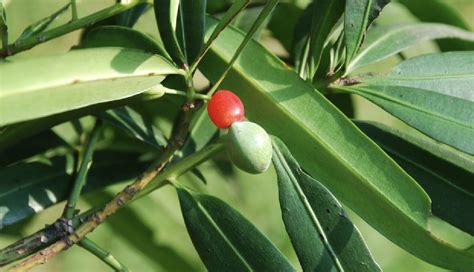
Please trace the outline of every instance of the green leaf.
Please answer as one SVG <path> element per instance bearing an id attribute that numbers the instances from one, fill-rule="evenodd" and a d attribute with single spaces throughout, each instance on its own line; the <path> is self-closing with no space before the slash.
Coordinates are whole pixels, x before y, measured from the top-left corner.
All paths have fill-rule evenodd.
<path id="1" fill-rule="evenodd" d="M 352 122 L 345 117 L 318 92 L 290 69 L 281 61 L 255 42 L 250 42 L 221 86 L 231 90 L 238 94 L 246 106 L 246 117 L 264 127 L 268 132 L 282 139 L 305 170 L 320 181 L 339 199 L 390 240 L 424 260 L 434 264 L 452 269 L 469 270 L 474 264 L 474 254 L 457 248 L 437 238 L 428 229 L 430 213 L 430 200 L 422 188 L 385 154 L 380 148 L 357 129 Z M 228 27 L 214 43 L 199 69 L 212 81 L 217 79 L 221 75 L 218 71 L 227 65 L 245 35 Z M 209 33 L 215 24 L 209 19 Z"/>
<path id="2" fill-rule="evenodd" d="M 161 149 L 166 146 L 167 142 L 162 132 L 155 127 L 152 122 L 144 119 L 145 118 L 132 109 L 128 107 L 122 107 L 114 109 L 108 111 L 97 114 L 100 118 L 110 123 L 123 131 L 131 136 L 140 140 L 148 144 L 157 149 Z"/>
<path id="3" fill-rule="evenodd" d="M 20 41 L 28 38 L 32 36 L 40 33 L 47 29 L 50 24 L 68 10 L 70 3 L 68 3 L 57 11 L 45 18 L 44 18 L 37 22 L 27 27 L 21 34 L 17 40 L 18 41 Z"/>
<path id="4" fill-rule="evenodd" d="M 283 254 L 252 224 L 239 213 L 223 201 L 211 196 L 200 194 L 192 194 L 186 190 L 177 188 L 177 190 L 184 220 L 189 234 L 195 247 L 207 269 L 211 271 L 294 271 L 294 269 Z"/>
<path id="5" fill-rule="evenodd" d="M 455 38 L 470 41 L 474 41 L 474 33 L 466 31 L 456 27 L 441 24 L 431 23 L 415 23 L 389 29 L 371 43 L 364 46 L 364 49 L 360 51 L 358 55 L 353 59 L 347 67 L 346 74 L 350 73 L 357 69 L 382 60 L 403 51 L 404 50 L 421 42 L 429 40 L 445 38 Z"/>
<path id="6" fill-rule="evenodd" d="M 288 52 L 291 52 L 293 39 L 296 34 L 303 32 L 302 29 L 298 29 L 298 31 L 295 31 L 296 24 L 302 14 L 303 10 L 298 7 L 293 3 L 280 3 L 276 7 L 269 22 L 268 26 L 268 30 L 270 30 L 275 38 L 279 41 Z"/>
<path id="7" fill-rule="evenodd" d="M 8 165 L 22 160 L 55 148 L 66 145 L 67 146 L 66 142 L 51 130 L 47 130 L 43 132 L 28 138 L 22 141 L 21 144 L 13 145 L 4 150 L 0 151 L 0 168 Z"/>
<path id="8" fill-rule="evenodd" d="M 434 92 L 409 87 L 405 87 L 378 85 L 354 85 L 341 88 L 344 90 L 358 94 L 378 105 L 395 116 L 429 136 L 433 138 L 470 154 L 474 154 L 474 146 L 472 143 L 472 135 L 474 135 L 474 102 L 468 101 Z"/>
<path id="9" fill-rule="evenodd" d="M 176 35 L 177 25 L 177 19 L 179 10 L 180 0 L 157 0 L 153 1 L 156 20 L 161 38 L 168 53 L 171 57 L 175 63 L 182 67 L 185 62 L 186 64 L 186 59 L 179 45 L 178 40 Z"/>
<path id="10" fill-rule="evenodd" d="M 24 59 L 0 64 L 0 72 L 2 76 L 0 80 L 0 126 L 38 118 L 69 111 L 95 104 L 108 102 L 127 98 L 145 92 L 162 81 L 166 75 L 180 73 L 177 69 L 161 57 L 136 50 L 116 48 L 95 48 L 71 51 L 63 55 L 39 57 L 32 59 Z"/>
<path id="11" fill-rule="evenodd" d="M 71 175 L 74 165 L 72 156 L 59 156 L 43 162 L 38 161 L 26 163 L 20 163 L 4 168 L 0 168 L 0 175 L 2 179 L 0 186 L 0 229 L 41 211 L 54 204 L 66 199 L 73 184 L 73 179 Z M 146 165 L 138 160 L 136 155 L 132 155 L 115 152 L 97 151 L 94 156 L 94 162 L 90 170 L 87 178 L 88 182 L 83 192 L 88 192 L 115 183 L 125 181 L 134 177 L 142 171 Z"/>
<path id="12" fill-rule="evenodd" d="M 400 3 L 407 7 L 410 12 L 422 21 L 427 22 L 442 23 L 458 27 L 469 31 L 469 25 L 463 20 L 462 16 L 454 7 L 454 5 L 438 0 L 433 0 L 428 2 L 408 0 L 399 0 Z M 438 40 L 437 43 L 442 51 L 449 51 L 470 50 L 474 49 L 474 42 L 467 42 L 459 40 Z"/>
<path id="13" fill-rule="evenodd" d="M 433 213 L 437 216 L 466 232 L 474 235 L 474 226 L 472 223 L 472 207 L 474 207 L 474 170 L 472 169 L 474 165 L 474 157 L 465 155 L 460 152 L 442 145 L 427 137 L 415 140 L 411 137 L 401 132 L 380 124 L 373 123 L 357 122 L 358 126 L 381 147 L 403 168 L 413 177 L 414 177 L 430 196 L 433 202 Z M 466 163 L 470 165 L 471 171 L 468 171 L 446 160 L 445 158 L 467 159 Z"/>
<path id="14" fill-rule="evenodd" d="M 178 16 L 178 29 L 183 31 L 178 31 L 178 37 L 182 36 L 180 40 L 182 48 L 188 63 L 189 64 L 193 63 L 198 56 L 204 44 L 205 17 L 206 5 L 207 0 L 180 0 L 180 4 Z"/>
<path id="15" fill-rule="evenodd" d="M 168 58 L 166 51 L 154 40 L 147 34 L 127 27 L 117 26 L 102 26 L 93 29 L 85 34 L 81 42 L 81 47 L 87 48 L 102 47 L 120 47 L 138 49 L 146 52 L 160 55 Z"/>
<path id="16" fill-rule="evenodd" d="M 389 3 L 389 0 L 346 0 L 344 16 L 344 30 L 346 49 L 346 59 L 347 63 L 352 60 L 362 43 L 367 29 L 369 27 L 373 20 L 377 18 L 383 7 Z"/>
<path id="17" fill-rule="evenodd" d="M 310 15 L 302 16 L 301 20 L 308 20 L 308 22 L 303 25 L 308 25 L 311 27 L 304 29 L 296 29 L 295 31 L 301 31 L 305 32 L 304 36 L 297 44 L 298 47 L 302 47 L 297 51 L 303 52 L 305 51 L 305 47 L 308 46 L 309 53 L 302 56 L 307 55 L 307 59 L 302 59 L 302 65 L 308 66 L 308 77 L 313 78 L 316 71 L 318 69 L 324 45 L 333 27 L 341 16 L 343 14 L 345 1 L 343 0 L 315 0 L 307 9 L 311 10 Z M 299 37 L 302 34 L 298 34 Z"/>
<path id="18" fill-rule="evenodd" d="M 117 14 L 115 18 L 118 25 L 128 27 L 133 27 L 140 17 L 150 8 L 151 4 L 149 3 L 142 3 L 137 5 L 132 8 L 127 10 L 124 12 Z M 116 0 L 116 2 L 120 2 L 122 0 Z"/>
<path id="19" fill-rule="evenodd" d="M 474 102 L 474 51 L 468 51 L 466 52 L 458 52 L 436 53 L 423 55 L 406 60 L 394 67 L 390 73 L 384 76 L 367 77 L 362 79 L 363 82 L 376 85 L 387 85 L 411 87 L 432 91 Z"/>
<path id="20" fill-rule="evenodd" d="M 335 197 L 321 184 L 303 171 L 282 141 L 277 138 L 273 138 L 273 162 L 277 173 L 280 203 L 283 218 L 286 228 L 304 271 L 381 271 L 371 255 L 359 232 L 346 215 L 342 207 Z"/>

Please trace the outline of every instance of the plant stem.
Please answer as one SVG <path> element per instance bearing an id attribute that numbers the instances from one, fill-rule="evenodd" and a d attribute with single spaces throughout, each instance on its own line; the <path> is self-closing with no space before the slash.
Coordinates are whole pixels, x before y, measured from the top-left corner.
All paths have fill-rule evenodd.
<path id="1" fill-rule="evenodd" d="M 78 15 L 77 10 L 76 0 L 71 0 L 70 3 L 71 3 L 72 17 L 72 21 L 74 21 L 78 19 Z"/>
<path id="2" fill-rule="evenodd" d="M 96 212 L 91 214 L 85 222 L 71 235 L 67 238 L 73 243 L 77 243 L 92 231 L 108 217 L 122 207 L 167 184 L 169 180 L 175 179 L 184 173 L 194 168 L 198 165 L 224 149 L 225 145 L 224 140 L 222 139 L 195 153 L 173 165 L 165 171 L 159 174 L 164 167 L 164 163 L 163 158 L 169 161 L 171 157 L 169 155 L 171 151 L 166 152 L 161 158 L 132 184 L 128 186 L 102 208 Z M 52 257 L 69 247 L 68 243 L 65 238 L 64 240 L 60 240 L 28 258 L 11 269 L 10 271 L 26 271 L 37 265 L 44 263 Z M 143 187 L 148 184 L 150 186 Z"/>
<path id="3" fill-rule="evenodd" d="M 145 0 L 131 0 L 123 3 L 119 3 L 85 17 L 71 21 L 68 23 L 52 29 L 48 31 L 37 34 L 9 45 L 0 51 L 0 57 L 14 54 L 31 48 L 39 44 L 50 40 L 76 30 L 85 27 L 89 26 L 97 22 L 129 9 L 137 5 L 138 4 L 146 2 Z"/>
<path id="4" fill-rule="evenodd" d="M 91 240 L 86 237 L 84 237 L 79 243 L 79 245 L 91 253 L 96 256 L 116 271 L 125 272 L 129 272 L 130 270 L 120 262 L 112 255 L 108 252 L 103 249 Z"/>
<path id="5" fill-rule="evenodd" d="M 86 182 L 86 176 L 89 170 L 92 163 L 92 157 L 95 146 L 97 141 L 99 137 L 102 126 L 102 120 L 97 119 L 95 124 L 85 144 L 85 150 L 82 158 L 80 164 L 79 170 L 75 180 L 74 185 L 69 198 L 67 202 L 62 216 L 66 219 L 72 219 L 74 215 L 77 202 L 81 193 L 82 189 Z"/>
<path id="6" fill-rule="evenodd" d="M 229 63 L 228 63 L 226 68 L 218 80 L 214 83 L 213 87 L 209 90 L 208 94 L 210 97 L 214 93 L 225 78 L 227 74 L 231 69 L 233 65 L 240 55 L 240 54 L 264 21 L 273 9 L 278 3 L 278 0 L 271 0 L 267 2 L 257 18 L 239 46 L 233 56 Z"/>

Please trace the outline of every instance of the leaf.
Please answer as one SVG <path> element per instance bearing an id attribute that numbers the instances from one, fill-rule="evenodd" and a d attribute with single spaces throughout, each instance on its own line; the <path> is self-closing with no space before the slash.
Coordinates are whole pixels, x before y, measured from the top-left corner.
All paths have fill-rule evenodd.
<path id="1" fill-rule="evenodd" d="M 290 53 L 292 48 L 292 43 L 295 35 L 299 33 L 303 34 L 303 29 L 298 29 L 298 31 L 295 31 L 296 24 L 302 14 L 303 10 L 298 7 L 293 3 L 284 3 L 280 2 L 276 7 L 269 22 L 268 27 L 272 34 L 283 46 Z"/>
<path id="2" fill-rule="evenodd" d="M 140 3 L 142 4 L 138 4 L 134 7 L 116 15 L 116 23 L 121 26 L 129 27 L 133 27 L 138 20 L 150 7 L 150 3 Z M 116 0 L 116 2 L 120 2 L 122 0 Z"/>
<path id="3" fill-rule="evenodd" d="M 436 92 L 474 102 L 474 51 L 467 51 L 465 52 L 458 52 L 436 53 L 423 55 L 406 60 L 394 67 L 390 73 L 384 76 L 369 77 L 362 79 L 363 82 L 376 85 L 386 85 L 412 87 Z"/>
<path id="4" fill-rule="evenodd" d="M 474 165 L 474 159 L 472 156 L 464 155 L 460 152 L 443 146 L 427 137 L 423 137 L 422 140 L 415 140 L 402 132 L 395 130 L 383 125 L 374 123 L 357 122 L 357 125 L 392 157 L 397 163 L 413 177 L 414 177 L 430 196 L 433 202 L 433 213 L 437 216 L 468 233 L 474 235 L 474 226 L 472 223 L 472 207 L 474 207 L 474 185 L 471 181 L 474 180 L 474 172 L 472 168 Z M 455 165 L 443 158 L 466 158 L 472 171 L 468 171 Z"/>
<path id="5" fill-rule="evenodd" d="M 364 45 L 364 49 L 360 51 L 358 55 L 353 59 L 347 67 L 346 74 L 349 74 L 357 69 L 382 60 L 403 51 L 404 50 L 421 42 L 429 40 L 445 38 L 455 38 L 470 41 L 474 41 L 474 33 L 470 32 L 454 27 L 446 25 L 433 23 L 416 23 L 414 24 L 409 24 L 394 28 L 384 32 L 384 34 L 370 44 Z"/>
<path id="6" fill-rule="evenodd" d="M 301 33 L 297 35 L 303 39 L 298 39 L 297 46 L 301 48 L 296 50 L 304 55 L 306 45 L 308 45 L 309 54 L 306 59 L 302 58 L 303 65 L 308 67 L 308 77 L 313 78 L 316 71 L 318 69 L 324 45 L 333 27 L 344 12 L 344 0 L 316 0 L 308 7 L 305 16 L 301 16 L 301 20 L 308 20 L 308 22 L 298 22 L 299 25 L 304 24 L 306 29 L 294 29 Z M 301 32 L 305 32 L 303 38 Z M 308 10 L 311 14 L 307 14 Z"/>
<path id="7" fill-rule="evenodd" d="M 117 26 L 101 26 L 90 30 L 92 31 L 87 32 L 81 41 L 81 47 L 85 48 L 104 47 L 120 47 L 138 49 L 146 52 L 160 55 L 164 57 L 169 58 L 165 50 L 155 41 L 149 35 L 127 27 Z"/>
<path id="8" fill-rule="evenodd" d="M 294 269 L 281 252 L 251 223 L 226 203 L 214 197 L 202 194 L 192 194 L 185 190 L 177 188 L 177 190 L 183 216 L 188 232 L 199 255 L 208 270 L 213 271 L 294 271 Z"/>
<path id="9" fill-rule="evenodd" d="M 34 35 L 36 35 L 42 32 L 46 29 L 47 29 L 50 24 L 68 10 L 70 3 L 68 3 L 57 11 L 45 18 L 44 18 L 37 22 L 27 27 L 21 34 L 16 41 L 20 41 L 28 38 Z"/>
<path id="10" fill-rule="evenodd" d="M 128 107 L 122 107 L 114 109 L 108 111 L 97 114 L 100 118 L 110 123 L 123 131 L 131 136 L 140 140 L 146 143 L 159 150 L 166 146 L 167 142 L 162 132 L 157 129 L 151 122 L 146 120 L 138 113 L 132 109 Z"/>
<path id="11" fill-rule="evenodd" d="M 361 95 L 384 109 L 405 122 L 431 137 L 472 155 L 474 154 L 474 147 L 472 139 L 472 135 L 474 135 L 474 103 L 465 100 L 433 92 L 407 87 L 390 86 L 380 85 L 352 85 L 354 86 L 343 87 L 344 90 Z"/>
<path id="12" fill-rule="evenodd" d="M 469 26 L 463 19 L 461 14 L 457 10 L 453 8 L 455 6 L 445 2 L 437 0 L 427 2 L 407 0 L 399 0 L 400 3 L 407 7 L 410 12 L 422 21 L 440 23 L 451 25 L 467 30 L 469 30 Z M 438 40 L 437 43 L 442 51 L 449 51 L 472 50 L 474 49 L 474 42 L 467 42 L 459 40 Z"/>
<path id="13" fill-rule="evenodd" d="M 4 168 L 0 168 L 0 229 L 41 211 L 54 204 L 66 199 L 73 184 L 73 179 L 71 175 L 73 168 L 73 158 L 70 156 L 57 156 L 46 162 L 35 161 L 37 162 L 20 163 Z M 124 181 L 132 178 L 139 174 L 146 166 L 144 163 L 139 161 L 136 156 L 117 152 L 97 151 L 94 156 L 94 162 L 88 174 L 88 182 L 84 188 L 84 192 L 91 191 L 115 183 Z"/>
<path id="14" fill-rule="evenodd" d="M 430 202 L 428 197 L 415 181 L 410 177 L 359 130 L 318 92 L 311 86 L 300 78 L 281 61 L 255 42 L 250 42 L 221 86 L 237 93 L 246 106 L 246 117 L 264 127 L 268 133 L 278 136 L 286 143 L 294 156 L 306 171 L 321 182 L 339 199 L 390 240 L 424 260 L 437 265 L 451 269 L 469 270 L 474 264 L 474 254 L 457 248 L 436 237 L 428 230 L 430 211 Z M 218 71 L 227 65 L 244 35 L 232 28 L 227 28 L 216 41 L 199 68 L 211 81 L 215 80 L 221 75 Z M 214 21 L 208 19 L 209 24 L 208 31 L 212 31 Z"/>
<path id="15" fill-rule="evenodd" d="M 273 162 L 277 173 L 280 203 L 283 218 L 286 228 L 304 271 L 381 271 L 371 255 L 359 232 L 346 215 L 342 207 L 334 196 L 322 185 L 310 176 L 303 172 L 299 165 L 283 142 L 277 138 L 273 138 Z"/>
<path id="16" fill-rule="evenodd" d="M 178 38 L 182 33 L 181 45 L 187 60 L 188 65 L 189 64 L 193 63 L 203 48 L 204 42 L 205 18 L 206 4 L 207 0 L 180 0 L 180 4 L 178 16 L 178 29 L 182 28 L 182 32 L 178 31 Z"/>
<path id="17" fill-rule="evenodd" d="M 344 16 L 344 29 L 346 49 L 346 60 L 348 64 L 353 59 L 363 41 L 367 27 L 369 27 L 373 20 L 377 18 L 383 7 L 389 3 L 389 0 L 346 0 Z"/>
<path id="18" fill-rule="evenodd" d="M 28 138 L 22 141 L 21 144 L 9 146 L 8 148 L 0 152 L 0 168 L 19 161 L 29 158 L 33 156 L 58 147 L 61 146 L 67 145 L 65 141 L 60 138 L 57 134 L 50 130 L 47 130 L 39 134 Z"/>
<path id="19" fill-rule="evenodd" d="M 99 103 L 103 103 L 126 98 L 136 95 L 148 90 L 162 81 L 166 75 L 179 73 L 178 70 L 161 57 L 136 50 L 116 48 L 96 48 L 71 51 L 63 55 L 39 57 L 32 59 L 24 59 L 0 64 L 0 72 L 2 76 L 0 80 L 0 126 L 38 118 L 69 111 Z"/>
<path id="20" fill-rule="evenodd" d="M 156 20 L 161 38 L 168 53 L 176 64 L 177 64 L 181 67 L 186 61 L 184 54 L 180 47 L 175 33 L 176 29 L 177 20 L 177 16 L 179 8 L 180 0 L 157 0 L 153 2 Z"/>

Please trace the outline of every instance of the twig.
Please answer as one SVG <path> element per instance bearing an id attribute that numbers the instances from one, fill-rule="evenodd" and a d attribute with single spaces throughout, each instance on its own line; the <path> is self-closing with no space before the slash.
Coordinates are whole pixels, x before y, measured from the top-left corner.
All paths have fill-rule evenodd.
<path id="1" fill-rule="evenodd" d="M 86 237 L 84 237 L 79 243 L 79 245 L 91 253 L 96 256 L 116 271 L 125 272 L 129 272 L 130 270 L 124 265 L 120 262 L 112 255 L 108 252 L 103 249 L 91 240 Z"/>
<path id="2" fill-rule="evenodd" d="M 86 182 L 86 176 L 90 168 L 92 161 L 92 155 L 102 127 L 102 120 L 97 119 L 95 124 L 85 144 L 85 150 L 82 158 L 80 164 L 79 170 L 75 180 L 74 185 L 69 198 L 66 204 L 64 209 L 63 216 L 66 220 L 72 219 L 74 215 L 77 202 L 81 193 L 82 189 Z"/>
<path id="3" fill-rule="evenodd" d="M 50 40 L 68 33 L 88 26 L 94 23 L 102 20 L 124 11 L 134 7 L 138 4 L 146 2 L 145 0 L 132 0 L 125 2 L 116 4 L 108 8 L 99 11 L 90 15 L 70 22 L 64 25 L 59 26 L 48 31 L 39 33 L 25 39 L 20 40 L 0 50 L 0 57 L 4 57 L 10 55 L 29 49 L 39 44 Z"/>
<path id="4" fill-rule="evenodd" d="M 92 231 L 108 217 L 120 208 L 134 200 L 139 198 L 167 184 L 169 180 L 173 180 L 182 174 L 192 169 L 215 154 L 223 150 L 225 146 L 223 139 L 201 150 L 173 165 L 170 168 L 158 175 L 164 167 L 165 163 L 159 163 L 147 171 L 132 184 L 128 186 L 116 196 L 100 210 L 92 214 L 73 234 L 69 236 L 67 240 L 73 243 L 77 243 Z M 28 258 L 11 269 L 10 271 L 26 271 L 37 265 L 44 263 L 57 254 L 68 248 L 70 244 L 64 240 L 60 240 Z M 164 156 L 169 161 L 172 156 Z M 150 186 L 144 187 L 147 183 Z M 169 150 L 166 154 L 171 154 Z"/>

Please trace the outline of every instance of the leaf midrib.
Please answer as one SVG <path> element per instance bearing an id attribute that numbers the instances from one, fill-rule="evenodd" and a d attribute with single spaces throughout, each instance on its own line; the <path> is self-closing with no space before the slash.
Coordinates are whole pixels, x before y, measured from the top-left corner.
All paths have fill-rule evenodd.
<path id="1" fill-rule="evenodd" d="M 424 113 L 451 123 L 470 129 L 474 129 L 474 127 L 449 117 L 445 117 L 429 110 L 426 110 L 422 108 L 417 107 L 412 103 L 404 103 L 402 101 L 391 96 L 387 96 L 387 95 L 372 91 L 372 90 L 361 87 L 356 88 L 344 88 L 344 90 L 351 92 L 357 93 L 360 95 L 365 96 L 362 94 L 366 93 L 385 100 L 405 107 L 410 109 Z"/>
<path id="2" fill-rule="evenodd" d="M 300 200 L 303 204 L 307 212 L 310 217 L 313 224 L 319 234 L 322 241 L 325 246 L 325 248 L 332 259 L 336 268 L 340 271 L 344 271 L 340 262 L 335 252 L 326 236 L 326 234 L 322 228 L 320 223 L 310 204 L 298 182 L 294 176 L 292 171 L 286 161 L 283 155 L 276 147 L 274 150 L 281 164 L 287 173 L 287 175 L 297 192 Z"/>
<path id="3" fill-rule="evenodd" d="M 380 142 L 377 143 L 389 152 L 403 160 L 417 167 L 417 168 L 427 172 L 432 175 L 438 178 L 447 184 L 455 189 L 460 191 L 470 196 L 470 197 L 474 197 L 474 194 L 471 193 L 453 183 L 448 179 L 442 176 L 421 164 L 403 155 L 403 154 L 392 148 L 388 145 L 384 143 Z"/>
<path id="4" fill-rule="evenodd" d="M 242 262 L 248 269 L 249 271 L 253 271 L 252 267 L 251 266 L 239 252 L 235 247 L 228 239 L 225 234 L 219 227 L 215 221 L 212 218 L 207 211 L 202 205 L 200 202 L 191 197 L 200 211 L 204 214 L 205 217 L 208 221 L 215 229 L 225 242 L 232 250 Z"/>

